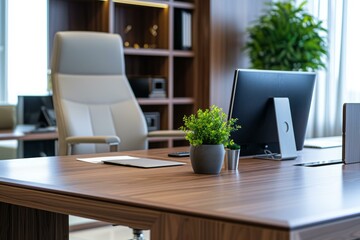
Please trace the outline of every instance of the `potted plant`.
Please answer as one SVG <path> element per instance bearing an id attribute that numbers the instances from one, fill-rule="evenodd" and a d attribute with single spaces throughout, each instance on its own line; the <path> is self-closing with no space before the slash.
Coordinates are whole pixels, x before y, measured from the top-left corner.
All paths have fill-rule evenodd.
<path id="1" fill-rule="evenodd" d="M 278 70 L 313 71 L 318 69 L 325 68 L 325 60 L 324 58 L 327 54 L 327 45 L 325 41 L 325 37 L 327 30 L 322 27 L 322 21 L 316 19 L 305 11 L 304 8 L 306 1 L 302 2 L 297 8 L 294 0 L 288 0 L 286 1 L 269 3 L 270 7 L 267 12 L 258 19 L 252 27 L 248 28 L 249 38 L 245 46 L 245 50 L 249 53 L 252 68 L 259 69 Z"/>
<path id="2" fill-rule="evenodd" d="M 195 173 L 218 174 L 221 170 L 224 158 L 225 151 L 224 147 L 228 145 L 231 132 L 236 130 L 240 127 L 236 125 L 237 118 L 227 119 L 227 115 L 218 107 L 213 104 L 210 108 L 205 110 L 199 109 L 196 114 L 192 114 L 183 118 L 184 125 L 179 128 L 185 132 L 185 138 L 190 142 L 190 157 L 192 166 Z"/>
<path id="3" fill-rule="evenodd" d="M 227 169 L 230 170 L 236 170 L 238 167 L 239 160 L 240 154 L 240 145 L 237 144 L 231 139 L 228 145 L 226 150 L 227 162 Z"/>

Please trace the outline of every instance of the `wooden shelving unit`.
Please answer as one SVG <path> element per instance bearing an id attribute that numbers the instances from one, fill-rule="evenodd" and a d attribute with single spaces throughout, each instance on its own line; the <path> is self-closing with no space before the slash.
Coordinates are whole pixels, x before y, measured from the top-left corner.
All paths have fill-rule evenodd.
<path id="1" fill-rule="evenodd" d="M 209 24 L 202 14 L 207 12 L 208 0 L 158 0 L 126 1 L 126 4 L 119 0 L 100 1 L 96 0 L 49 0 L 49 49 L 52 50 L 52 40 L 56 31 L 97 31 L 115 33 L 122 35 L 124 45 L 126 72 L 128 76 L 163 77 L 166 82 L 166 98 L 139 98 L 138 102 L 144 112 L 160 112 L 160 129 L 178 129 L 182 124 L 183 115 L 193 113 L 199 108 L 207 107 L 209 103 L 209 86 L 208 81 L 209 57 L 208 48 L 209 44 L 208 33 L 199 30 Z M 175 39 L 178 35 L 180 30 L 175 25 L 175 12 L 184 10 L 191 13 L 191 35 L 192 45 L 191 49 L 176 49 L 174 45 Z M 184 145 L 188 143 L 175 138 L 157 139 L 150 143 L 150 147 L 167 147 Z M 165 7 L 140 6 L 136 4 L 140 3 L 160 3 Z M 204 70 L 204 75 L 198 72 Z"/>

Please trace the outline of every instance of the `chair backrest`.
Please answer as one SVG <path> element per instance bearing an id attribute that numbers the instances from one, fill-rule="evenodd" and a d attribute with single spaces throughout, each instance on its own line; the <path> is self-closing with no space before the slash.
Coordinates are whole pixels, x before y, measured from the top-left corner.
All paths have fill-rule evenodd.
<path id="1" fill-rule="evenodd" d="M 16 107 L 13 105 L 0 105 L 0 129 L 4 129 L 8 130 L 10 129 L 14 129 L 16 124 Z"/>
<path id="2" fill-rule="evenodd" d="M 64 156 L 67 152 L 67 146 L 64 141 L 67 136 L 97 136 L 112 135 L 117 136 L 121 139 L 120 150 L 147 149 L 147 126 L 142 112 L 133 93 L 125 74 L 124 56 L 121 37 L 116 34 L 93 32 L 59 32 L 55 35 L 52 55 L 51 78 L 52 82 L 54 106 L 56 114 L 59 137 L 59 154 Z M 103 152 L 108 150 L 107 146 L 88 144 L 81 144 L 72 149 L 74 154 Z"/>

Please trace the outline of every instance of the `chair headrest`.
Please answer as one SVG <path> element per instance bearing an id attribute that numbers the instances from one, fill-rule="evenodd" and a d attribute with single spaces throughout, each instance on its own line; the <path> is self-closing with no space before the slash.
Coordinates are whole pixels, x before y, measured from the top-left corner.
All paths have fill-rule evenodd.
<path id="1" fill-rule="evenodd" d="M 55 36 L 52 55 L 52 73 L 89 75 L 112 75 L 125 74 L 124 60 L 124 56 L 121 37 L 116 34 L 97 32 L 81 32 L 72 31 L 68 32 L 57 32 Z"/>

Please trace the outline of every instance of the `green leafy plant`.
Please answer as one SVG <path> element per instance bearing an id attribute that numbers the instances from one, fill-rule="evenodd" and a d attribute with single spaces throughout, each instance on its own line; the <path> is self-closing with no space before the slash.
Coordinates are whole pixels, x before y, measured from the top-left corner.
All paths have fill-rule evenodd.
<path id="1" fill-rule="evenodd" d="M 316 19 L 305 11 L 304 8 L 306 1 L 302 2 L 297 8 L 293 0 L 288 0 L 284 2 L 268 3 L 270 7 L 267 12 L 258 19 L 252 27 L 248 28 L 249 38 L 244 49 L 248 51 L 252 66 L 252 68 L 258 69 L 281 70 L 292 70 L 313 71 L 318 69 L 325 68 L 325 60 L 324 58 L 327 54 L 327 45 L 325 41 L 327 30 L 322 27 L 322 21 Z"/>
<path id="2" fill-rule="evenodd" d="M 227 120 L 227 116 L 222 110 L 222 109 L 214 105 L 212 105 L 209 109 L 203 110 L 199 109 L 196 114 L 192 114 L 189 116 L 183 116 L 184 125 L 179 128 L 185 132 L 185 138 L 189 141 L 192 146 L 196 146 L 204 144 L 210 145 L 217 144 L 222 144 L 226 147 L 229 143 L 230 132 L 237 130 L 240 126 L 236 124 L 237 119 L 233 118 Z"/>
<path id="3" fill-rule="evenodd" d="M 228 144 L 227 147 L 228 149 L 233 150 L 239 150 L 240 149 L 240 145 L 237 144 L 231 139 Z"/>

